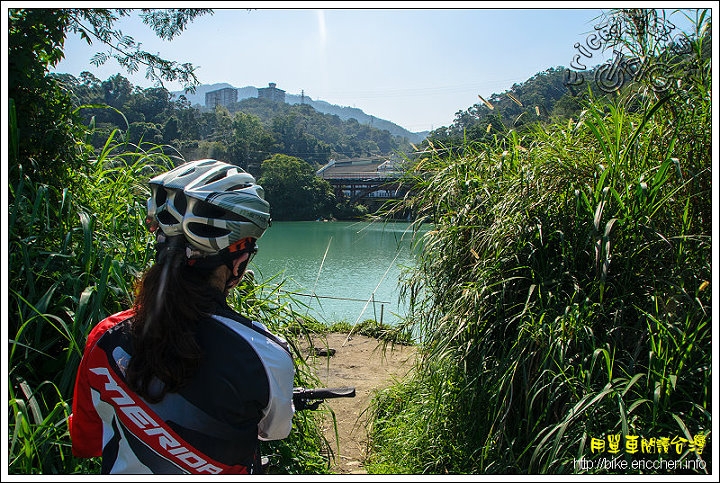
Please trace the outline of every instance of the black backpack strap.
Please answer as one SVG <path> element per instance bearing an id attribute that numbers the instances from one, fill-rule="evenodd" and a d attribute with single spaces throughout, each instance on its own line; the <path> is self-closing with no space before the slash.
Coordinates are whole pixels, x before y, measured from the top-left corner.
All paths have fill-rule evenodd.
<path id="1" fill-rule="evenodd" d="M 250 474 L 267 474 L 269 465 L 269 458 L 261 455 L 259 440 L 256 448 Z"/>

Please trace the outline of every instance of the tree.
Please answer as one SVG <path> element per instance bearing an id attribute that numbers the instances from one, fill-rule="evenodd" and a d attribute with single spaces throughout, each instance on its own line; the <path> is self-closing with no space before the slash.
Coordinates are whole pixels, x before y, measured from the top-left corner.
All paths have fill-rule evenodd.
<path id="1" fill-rule="evenodd" d="M 18 169 L 28 175 L 39 175 L 44 178 L 62 180 L 61 174 L 66 168 L 75 166 L 81 155 L 74 140 L 81 136 L 75 126 L 78 120 L 73 114 L 71 98 L 56 79 L 48 76 L 48 67 L 56 64 L 63 57 L 62 48 L 69 23 L 69 14 L 65 11 L 54 11 L 42 9 L 18 10 L 13 8 L 9 12 L 8 84 L 10 141 L 15 147 L 11 151 L 10 173 L 14 173 Z"/>
<path id="2" fill-rule="evenodd" d="M 296 220 L 306 221 L 330 216 L 335 202 L 335 197 L 331 185 L 325 180 L 317 177 L 312 167 L 306 162 L 298 158 L 281 154 L 277 154 L 261 163 L 262 177 L 257 181 L 265 190 L 266 200 L 270 203 L 272 218 L 279 221 Z"/>
<path id="3" fill-rule="evenodd" d="M 188 106 L 178 107 L 175 112 L 178 120 L 179 139 L 184 141 L 197 140 L 201 138 L 202 125 L 204 121 L 199 110 Z"/>
<path id="4" fill-rule="evenodd" d="M 63 48 L 66 37 L 71 33 L 77 33 L 90 44 L 96 41 L 106 46 L 109 52 L 96 54 L 90 61 L 95 65 L 101 65 L 112 58 L 132 74 L 141 66 L 146 66 L 146 77 L 162 85 L 163 81 L 180 81 L 187 90 L 193 90 L 198 83 L 192 64 L 179 64 L 141 50 L 139 44 L 112 27 L 118 19 L 138 11 L 134 9 L 38 9 L 9 9 L 8 62 L 8 92 L 10 112 L 10 140 L 17 140 L 11 169 L 18 167 L 26 174 L 36 174 L 57 183 L 65 177 L 63 173 L 80 165 L 83 155 L 78 140 L 85 134 L 79 116 L 75 113 L 71 97 L 58 78 L 49 74 L 49 68 L 55 66 L 64 57 Z M 141 19 L 161 38 L 170 40 L 183 31 L 186 25 L 198 16 L 213 12 L 206 9 L 139 9 Z M 82 82 L 91 90 L 98 88 L 96 79 L 89 77 Z"/>
<path id="5" fill-rule="evenodd" d="M 101 84 L 101 88 L 103 97 L 103 103 L 108 106 L 114 108 L 114 110 L 105 109 L 103 119 L 116 125 L 124 125 L 123 115 L 119 114 L 126 110 L 126 105 L 129 101 L 133 91 L 133 86 L 127 78 L 117 73 Z"/>
<path id="6" fill-rule="evenodd" d="M 108 47 L 107 52 L 99 52 L 92 57 L 91 63 L 98 66 L 113 58 L 130 73 L 134 73 L 142 66 L 146 67 L 145 78 L 155 81 L 161 88 L 164 81 L 179 81 L 186 90 L 193 91 L 198 82 L 194 72 L 196 68 L 188 63 L 179 64 L 174 61 L 169 61 L 140 49 L 141 45 L 131 37 L 125 35 L 119 30 L 112 30 L 113 24 L 120 18 L 138 12 L 144 24 L 148 25 L 159 38 L 169 41 L 181 33 L 189 23 L 199 16 L 214 13 L 209 9 L 64 9 L 68 19 L 67 30 L 78 34 L 91 45 L 95 39 Z"/>
<path id="7" fill-rule="evenodd" d="M 139 146 L 143 143 L 162 144 L 163 142 L 163 136 L 159 125 L 155 125 L 154 123 L 146 122 L 132 122 L 128 128 L 128 141 L 133 144 Z"/>
<path id="8" fill-rule="evenodd" d="M 143 117 L 146 122 L 165 123 L 167 119 L 168 110 L 172 108 L 171 95 L 167 89 L 163 88 L 150 88 L 148 89 L 139 89 L 131 95 L 126 105 L 130 110 L 136 112 Z"/>
<path id="9" fill-rule="evenodd" d="M 162 133 L 163 131 L 163 140 L 165 143 L 169 143 L 173 141 L 179 140 L 179 128 L 178 126 L 179 122 L 177 117 L 173 115 L 173 116 L 168 117 L 163 126 Z"/>
<path id="10" fill-rule="evenodd" d="M 261 161 L 268 155 L 275 142 L 272 134 L 266 131 L 263 127 L 260 120 L 257 116 L 241 112 L 237 112 L 234 117 L 232 122 L 233 132 L 233 138 L 229 148 L 232 157 L 240 167 L 254 174 L 260 170 Z"/>

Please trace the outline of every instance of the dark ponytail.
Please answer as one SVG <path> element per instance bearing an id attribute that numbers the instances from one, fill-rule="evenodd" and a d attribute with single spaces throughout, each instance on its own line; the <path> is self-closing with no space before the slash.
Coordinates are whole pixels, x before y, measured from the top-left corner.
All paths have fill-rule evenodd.
<path id="1" fill-rule="evenodd" d="M 224 300 L 224 294 L 215 279 L 215 269 L 191 267 L 187 265 L 184 250 L 170 249 L 158 253 L 157 262 L 148 269 L 138 283 L 134 307 L 136 314 L 130 328 L 134 351 L 127 369 L 127 380 L 130 387 L 150 402 L 159 402 L 167 392 L 176 392 L 194 375 L 202 355 L 195 336 L 199 319 L 212 313 Z M 154 377 L 163 383 L 161 389 L 151 385 Z"/>

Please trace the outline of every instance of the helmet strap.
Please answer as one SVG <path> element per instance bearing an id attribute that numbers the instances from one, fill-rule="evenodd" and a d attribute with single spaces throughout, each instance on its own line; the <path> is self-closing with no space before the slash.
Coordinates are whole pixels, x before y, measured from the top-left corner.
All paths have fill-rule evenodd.
<path id="1" fill-rule="evenodd" d="M 160 230 L 156 233 L 155 255 L 156 263 L 161 264 L 170 263 L 174 263 L 182 265 L 182 260 L 184 257 L 181 258 L 180 253 L 185 253 L 185 240 L 184 236 L 174 236 L 168 237 Z"/>
<path id="2" fill-rule="evenodd" d="M 227 279 L 225 287 L 227 291 L 234 288 L 242 277 L 246 269 L 249 262 L 249 257 L 239 264 L 237 270 L 237 275 L 235 275 L 235 265 L 234 260 L 226 262 L 226 265 L 229 269 L 232 275 Z"/>
<path id="3" fill-rule="evenodd" d="M 199 258 L 187 258 L 187 265 L 198 268 L 214 268 L 221 265 L 225 265 L 230 271 L 231 275 L 227 280 L 225 284 L 226 291 L 233 288 L 238 282 L 243 275 L 252 256 L 257 250 L 254 238 L 249 237 L 237 241 L 218 253 Z M 237 274 L 235 276 L 235 261 L 244 254 L 248 254 L 248 257 L 238 265 Z"/>

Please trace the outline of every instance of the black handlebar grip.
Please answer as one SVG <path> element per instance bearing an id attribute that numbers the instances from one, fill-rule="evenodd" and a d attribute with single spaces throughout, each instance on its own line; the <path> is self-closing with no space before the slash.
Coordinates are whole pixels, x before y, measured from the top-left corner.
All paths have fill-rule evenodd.
<path id="1" fill-rule="evenodd" d="M 324 399 L 344 397 L 355 397 L 355 387 L 339 387 L 337 388 L 324 388 L 312 389 L 306 390 L 304 397 L 311 399 Z"/>

